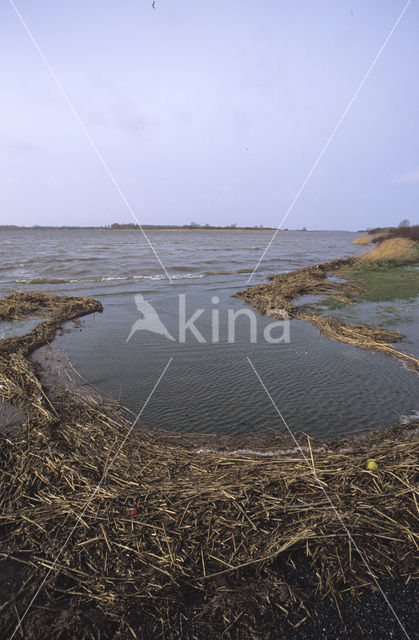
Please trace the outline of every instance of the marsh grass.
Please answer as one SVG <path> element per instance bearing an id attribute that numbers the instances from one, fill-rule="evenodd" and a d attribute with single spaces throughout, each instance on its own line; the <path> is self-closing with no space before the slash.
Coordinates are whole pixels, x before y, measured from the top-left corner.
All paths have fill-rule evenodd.
<path id="1" fill-rule="evenodd" d="M 364 236 L 360 236 L 354 239 L 352 244 L 357 245 L 368 245 L 370 244 L 372 240 L 372 236 L 368 235 L 362 235 Z"/>
<path id="2" fill-rule="evenodd" d="M 357 298 L 360 302 L 364 301 L 373 302 L 384 302 L 405 299 L 416 298 L 419 294 L 419 271 L 408 269 L 404 266 L 400 265 L 391 265 L 383 263 L 370 263 L 367 268 L 348 269 L 344 271 L 348 276 L 356 278 L 360 288 L 360 293 Z"/>
<path id="3" fill-rule="evenodd" d="M 367 251 L 363 253 L 358 257 L 358 261 L 362 263 L 381 263 L 385 262 L 406 263 L 412 262 L 419 259 L 418 244 L 409 238 L 395 237 L 383 241 L 372 251 Z"/>

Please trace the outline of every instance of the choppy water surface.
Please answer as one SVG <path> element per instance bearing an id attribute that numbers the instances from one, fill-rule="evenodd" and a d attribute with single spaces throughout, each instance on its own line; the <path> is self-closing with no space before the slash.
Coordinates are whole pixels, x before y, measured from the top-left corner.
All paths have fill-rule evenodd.
<path id="1" fill-rule="evenodd" d="M 257 316 L 257 343 L 249 343 L 249 319 L 244 316 L 237 320 L 236 342 L 227 342 L 227 312 L 246 308 L 241 301 L 231 297 L 235 292 L 247 286 L 246 281 L 271 237 L 272 231 L 149 231 L 148 235 L 174 282 L 170 284 L 140 231 L 76 230 L 0 230 L 0 291 L 2 295 L 14 288 L 24 290 L 47 289 L 59 294 L 94 296 L 104 304 L 104 313 L 84 318 L 84 328 L 59 337 L 56 341 L 65 349 L 76 369 L 99 389 L 117 398 L 135 412 L 140 410 L 169 358 L 173 361 L 142 416 L 144 423 L 178 432 L 261 433 L 272 429 L 284 431 L 284 427 L 246 359 L 251 359 L 290 427 L 315 435 L 335 435 L 355 429 L 389 425 L 418 408 L 418 376 L 388 357 L 322 338 L 314 327 L 297 320 L 291 321 L 291 342 L 287 344 L 268 344 L 263 338 L 263 330 L 273 319 Z M 346 232 L 302 232 L 279 234 L 252 281 L 254 285 L 264 281 L 267 275 L 360 252 L 363 248 L 352 245 L 354 234 Z M 195 324 L 206 342 L 200 344 L 189 331 L 184 345 L 149 331 L 137 331 L 127 343 L 132 324 L 141 317 L 133 299 L 138 292 L 153 305 L 169 332 L 177 339 L 179 294 L 185 294 L 187 319 L 198 309 L 204 309 Z M 213 311 L 219 318 L 219 343 L 212 342 Z M 3 326 L 3 334 L 12 329 Z"/>

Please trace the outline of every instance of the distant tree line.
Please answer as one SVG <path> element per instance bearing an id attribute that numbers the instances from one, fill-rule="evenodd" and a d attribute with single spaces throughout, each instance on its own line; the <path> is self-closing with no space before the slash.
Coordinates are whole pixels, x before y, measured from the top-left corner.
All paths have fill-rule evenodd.
<path id="1" fill-rule="evenodd" d="M 405 219 L 401 221 L 397 227 L 391 227 L 368 229 L 368 233 L 375 236 L 371 242 L 378 243 L 391 238 L 400 237 L 409 238 L 415 242 L 419 242 L 419 225 L 410 226 L 409 220 Z"/>
<path id="2" fill-rule="evenodd" d="M 153 228 L 158 229 L 202 229 L 206 230 L 217 229 L 243 229 L 247 230 L 254 229 L 274 229 L 271 227 L 265 227 L 264 225 L 244 226 L 238 226 L 238 224 L 234 223 L 227 225 L 211 225 L 208 223 L 202 224 L 193 221 L 189 224 L 179 225 L 170 225 L 166 224 L 162 225 L 152 225 L 144 224 L 140 227 L 144 229 L 149 229 Z M 109 229 L 139 229 L 140 225 L 133 223 L 112 223 Z"/>
<path id="3" fill-rule="evenodd" d="M 16 225 L 0 225 L 0 229 L 8 230 L 21 229 L 26 229 L 43 230 L 47 229 L 62 230 L 74 230 L 81 229 L 90 230 L 105 229 L 109 230 L 150 229 L 180 229 L 227 230 L 277 230 L 273 227 L 269 227 L 262 224 L 250 226 L 240 226 L 236 223 L 232 223 L 228 225 L 210 225 L 209 223 L 201 224 L 194 222 L 183 225 L 173 225 L 167 224 L 157 225 L 145 224 L 141 225 L 134 223 L 115 223 L 102 226 L 98 225 L 87 226 L 67 225 L 58 226 L 46 225 L 34 225 L 30 226 Z M 306 226 L 301 229 L 291 229 L 285 228 L 281 231 L 307 231 Z"/>

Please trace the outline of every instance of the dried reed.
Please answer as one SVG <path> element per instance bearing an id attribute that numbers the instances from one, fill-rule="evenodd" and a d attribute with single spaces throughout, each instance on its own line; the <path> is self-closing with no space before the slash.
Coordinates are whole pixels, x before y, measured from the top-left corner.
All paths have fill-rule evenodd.
<path id="1" fill-rule="evenodd" d="M 48 300 L 54 314 L 28 335 L 0 342 L 0 367 L 3 397 L 23 409 L 27 420 L 13 437 L 2 434 L 0 451 L 1 557 L 21 562 L 26 572 L 17 591 L 4 599 L 0 626 L 3 637 L 9 635 L 90 499 L 89 505 L 42 591 L 22 624 L 24 638 L 44 637 L 46 628 L 52 638 L 129 638 L 180 637 L 186 616 L 227 638 L 263 638 L 266 621 L 285 621 L 293 604 L 309 607 L 310 593 L 332 594 L 338 604 L 340 591 L 362 589 L 374 583 L 319 485 L 319 479 L 375 574 L 399 575 L 410 581 L 416 573 L 417 529 L 416 473 L 419 421 L 350 443 L 324 443 L 317 451 L 312 447 L 312 468 L 296 453 L 269 458 L 242 454 L 228 457 L 217 452 L 197 454 L 194 437 L 134 431 L 92 500 L 92 495 L 131 423 L 124 410 L 63 389 L 51 395 L 28 357 L 35 345 L 51 339 L 60 322 L 101 307 L 94 300 L 57 298 Z M 304 560 L 312 572 L 304 590 L 295 567 Z M 377 471 L 367 471 L 367 460 L 373 456 L 378 463 Z M 15 314 L 23 313 L 16 298 Z"/>

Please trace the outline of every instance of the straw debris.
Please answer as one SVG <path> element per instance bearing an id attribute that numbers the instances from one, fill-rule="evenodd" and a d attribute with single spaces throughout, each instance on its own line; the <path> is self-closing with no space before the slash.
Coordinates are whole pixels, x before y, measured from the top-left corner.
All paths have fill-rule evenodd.
<path id="1" fill-rule="evenodd" d="M 262 314 L 268 315 L 276 309 L 284 309 L 292 318 L 298 314 L 298 308 L 295 303 L 296 299 L 304 295 L 310 294 L 314 295 L 329 294 L 351 304 L 350 296 L 356 289 L 348 282 L 343 283 L 330 281 L 326 278 L 341 268 L 355 263 L 355 257 L 347 259 L 337 259 L 332 261 L 298 269 L 290 272 L 267 277 L 272 283 L 257 285 L 236 293 L 234 297 L 239 297 L 254 307 Z"/>
<path id="2" fill-rule="evenodd" d="M 17 562 L 22 568 L 14 590 L 2 599 L 1 636 L 11 634 L 76 523 L 77 527 L 15 637 L 42 638 L 48 628 L 49 637 L 181 638 L 185 624 L 193 621 L 195 638 L 203 628 L 226 638 L 267 638 L 267 623 L 291 629 L 290 609 L 301 606 L 301 621 L 309 616 L 310 595 L 317 593 L 332 595 L 337 605 L 344 590 L 360 591 L 373 582 L 321 488 L 322 484 L 374 573 L 413 579 L 416 574 L 417 529 L 416 472 L 419 421 L 351 442 L 315 443 L 309 439 L 300 442 L 309 453 L 310 468 L 298 452 L 268 458 L 247 453 L 226 456 L 220 451 L 197 453 L 195 438 L 134 429 L 105 478 L 105 470 L 127 434 L 132 418 L 120 407 L 92 397 L 82 397 L 66 389 L 51 391 L 42 383 L 42 371 L 36 370 L 28 356 L 35 346 L 51 338 L 61 322 L 101 308 L 93 299 L 53 298 L 47 304 L 54 314 L 27 335 L 0 342 L 0 367 L 3 398 L 21 408 L 27 417 L 20 431 L 12 436 L 0 432 L 0 549 L 3 562 Z M 303 578 L 296 568 L 304 562 L 309 566 Z M 377 461 L 378 471 L 367 470 L 369 459 Z M 24 313 L 15 297 L 14 314 Z"/>
<path id="3" fill-rule="evenodd" d="M 29 360 L 29 355 L 38 348 L 52 341 L 56 334 L 66 321 L 75 321 L 82 316 L 96 311 L 101 312 L 103 308 L 100 302 L 84 297 L 73 297 L 57 296 L 44 292 L 20 292 L 0 299 L 0 320 L 24 319 L 32 315 L 47 318 L 28 333 L 21 336 L 3 339 L 0 343 L 0 386 L 2 402 L 20 408 L 42 424 L 52 424 L 56 419 L 56 413 L 39 381 L 35 364 Z"/>

